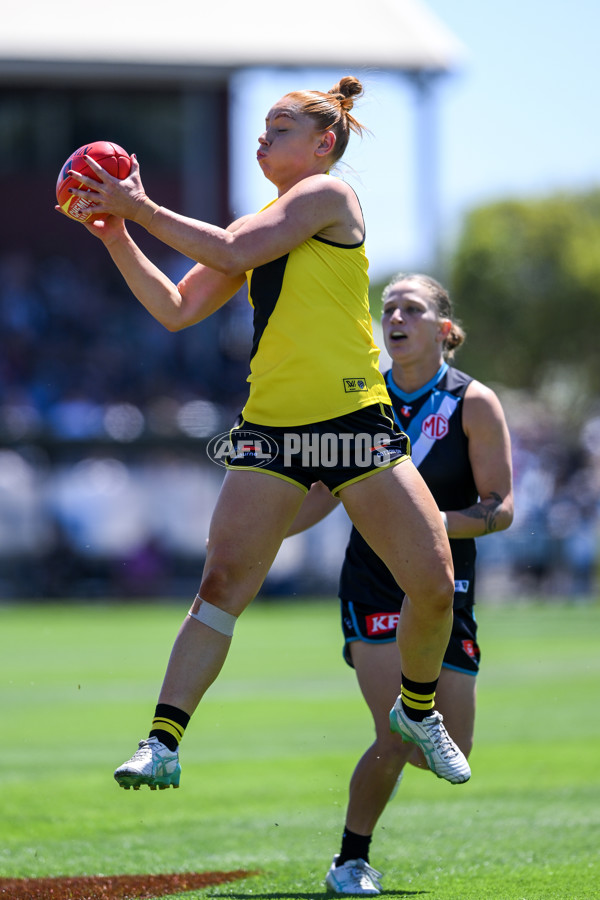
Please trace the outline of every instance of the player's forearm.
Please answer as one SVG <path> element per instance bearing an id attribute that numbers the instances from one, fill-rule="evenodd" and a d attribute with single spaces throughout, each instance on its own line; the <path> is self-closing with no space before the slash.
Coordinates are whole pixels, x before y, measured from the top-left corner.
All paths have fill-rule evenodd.
<path id="1" fill-rule="evenodd" d="M 233 245 L 233 237 L 230 232 L 205 222 L 183 216 L 168 209 L 159 206 L 148 198 L 136 214 L 135 221 L 156 238 L 191 259 L 229 276 L 235 276 L 245 271 L 244 262 L 240 259 Z"/>
<path id="2" fill-rule="evenodd" d="M 170 331 L 177 331 L 193 323 L 186 321 L 181 294 L 170 279 L 145 256 L 127 233 L 118 240 L 105 245 L 111 257 L 133 294 L 155 319 Z"/>
<path id="3" fill-rule="evenodd" d="M 447 528 L 449 537 L 456 539 L 465 538 L 476 538 L 507 529 L 513 521 L 513 509 L 512 496 L 502 498 L 497 493 L 472 506 L 461 510 L 446 510 Z"/>

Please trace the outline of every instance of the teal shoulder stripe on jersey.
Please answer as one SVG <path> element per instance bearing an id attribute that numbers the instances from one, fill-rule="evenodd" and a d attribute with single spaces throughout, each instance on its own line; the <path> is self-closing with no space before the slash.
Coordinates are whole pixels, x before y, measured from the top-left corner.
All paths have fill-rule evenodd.
<path id="1" fill-rule="evenodd" d="M 405 403 L 410 403 L 418 399 L 423 396 L 439 383 L 449 369 L 449 364 L 444 361 L 432 379 L 416 391 L 412 393 L 407 393 L 401 390 L 394 382 L 392 376 L 392 369 L 388 370 L 385 374 L 385 379 L 389 392 L 397 396 Z"/>
<path id="2" fill-rule="evenodd" d="M 402 426 L 396 416 L 396 420 L 411 440 L 411 457 L 414 464 L 419 467 L 435 443 L 437 436 L 427 429 L 426 424 L 431 417 L 440 416 L 449 420 L 460 403 L 460 398 L 448 392 L 435 389 L 435 385 L 439 382 L 449 367 L 445 362 L 434 378 L 425 386 L 412 394 L 407 394 L 399 389 L 393 382 L 389 371 L 386 375 L 386 383 L 391 393 L 399 397 L 405 402 L 410 402 L 424 395 L 427 391 L 431 392 L 416 416 L 411 421 L 408 426 Z"/>

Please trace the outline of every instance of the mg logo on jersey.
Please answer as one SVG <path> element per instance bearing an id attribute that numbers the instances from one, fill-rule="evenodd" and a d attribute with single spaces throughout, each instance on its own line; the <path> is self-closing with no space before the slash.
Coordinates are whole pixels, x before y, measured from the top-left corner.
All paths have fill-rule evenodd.
<path id="1" fill-rule="evenodd" d="M 449 430 L 449 426 L 448 419 L 444 416 L 440 414 L 430 414 L 424 421 L 422 425 L 422 432 L 428 437 L 434 440 L 439 440 L 445 437 Z"/>
<path id="2" fill-rule="evenodd" d="M 377 613 L 365 617 L 368 636 L 374 636 L 383 634 L 389 632 L 395 632 L 399 619 L 400 613 Z"/>

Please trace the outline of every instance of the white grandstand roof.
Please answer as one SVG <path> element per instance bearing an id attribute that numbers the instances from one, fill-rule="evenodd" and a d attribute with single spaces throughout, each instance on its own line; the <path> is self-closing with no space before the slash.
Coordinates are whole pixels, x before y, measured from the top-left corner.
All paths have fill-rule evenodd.
<path id="1" fill-rule="evenodd" d="M 114 78 L 122 75 L 139 79 L 166 78 L 189 80 L 226 79 L 232 70 L 248 67 L 267 67 L 370 68 L 411 72 L 447 72 L 456 68 L 463 56 L 463 46 L 421 0 L 343 0 L 334 6 L 319 0 L 277 0 L 266 7 L 244 0 L 175 0 L 159 3 L 154 0 L 102 0 L 98 3 L 71 4 L 54 0 L 20 0 L 4 15 L 0 32 L 0 79 L 14 83 L 45 78 Z"/>

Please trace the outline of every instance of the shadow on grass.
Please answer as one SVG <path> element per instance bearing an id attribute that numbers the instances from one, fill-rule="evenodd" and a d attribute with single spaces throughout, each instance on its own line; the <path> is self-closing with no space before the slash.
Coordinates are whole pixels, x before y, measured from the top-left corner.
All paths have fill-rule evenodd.
<path id="1" fill-rule="evenodd" d="M 260 900 L 322 900 L 327 897 L 332 899 L 335 895 L 325 890 L 317 892 L 304 893 L 292 892 L 260 892 Z M 428 895 L 430 891 L 418 890 L 420 891 L 398 890 L 382 890 L 379 896 L 383 897 L 394 898 L 414 897 L 420 895 Z M 257 900 L 257 894 L 251 890 L 246 893 L 240 893 L 212 894 L 212 898 L 221 897 L 225 897 L 229 900 Z"/>

